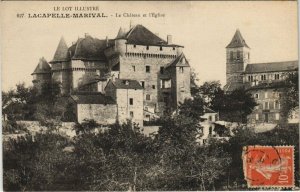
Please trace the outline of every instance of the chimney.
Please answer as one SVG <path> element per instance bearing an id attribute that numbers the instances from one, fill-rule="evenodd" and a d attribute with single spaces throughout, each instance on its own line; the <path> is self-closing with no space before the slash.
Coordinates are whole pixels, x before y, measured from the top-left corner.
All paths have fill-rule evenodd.
<path id="1" fill-rule="evenodd" d="M 130 20 L 130 24 L 129 29 L 132 29 L 133 28 L 133 24 L 132 20 Z"/>
<path id="2" fill-rule="evenodd" d="M 167 35 L 167 42 L 168 44 L 172 44 L 172 35 Z"/>
<path id="3" fill-rule="evenodd" d="M 106 46 L 107 48 L 109 44 L 108 37 L 109 36 L 106 36 Z"/>

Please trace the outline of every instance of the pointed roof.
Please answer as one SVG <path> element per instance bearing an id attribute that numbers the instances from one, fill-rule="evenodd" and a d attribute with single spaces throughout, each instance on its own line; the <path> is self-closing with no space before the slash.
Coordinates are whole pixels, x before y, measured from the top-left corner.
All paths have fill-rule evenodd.
<path id="1" fill-rule="evenodd" d="M 237 29 L 231 41 L 227 46 L 226 48 L 230 48 L 245 47 L 250 48 L 246 43 L 244 39 L 241 34 L 239 29 Z"/>
<path id="2" fill-rule="evenodd" d="M 51 68 L 47 61 L 46 61 L 44 57 L 40 58 L 39 62 L 33 73 L 30 75 L 36 74 L 40 74 L 51 73 Z"/>
<path id="3" fill-rule="evenodd" d="M 167 45 L 167 42 L 153 33 L 152 32 L 142 25 L 137 25 L 130 29 L 125 36 L 126 40 L 127 38 L 127 43 L 131 44 L 144 45 Z"/>
<path id="4" fill-rule="evenodd" d="M 124 38 L 126 34 L 125 28 L 124 30 L 121 26 L 120 28 L 117 35 L 116 39 L 120 38 Z"/>
<path id="5" fill-rule="evenodd" d="M 55 53 L 53 59 L 49 62 L 52 63 L 65 61 L 69 61 L 70 59 L 68 48 L 68 47 L 63 37 L 61 37 L 61 38 L 58 45 Z"/>
<path id="6" fill-rule="evenodd" d="M 167 65 L 164 67 L 166 68 L 175 66 L 173 67 L 188 67 L 190 66 L 188 61 L 185 56 L 184 53 L 181 53 L 177 58 Z"/>

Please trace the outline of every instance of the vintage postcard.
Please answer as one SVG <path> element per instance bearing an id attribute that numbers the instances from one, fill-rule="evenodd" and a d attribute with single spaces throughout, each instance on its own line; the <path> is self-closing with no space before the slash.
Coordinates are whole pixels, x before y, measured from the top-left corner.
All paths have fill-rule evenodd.
<path id="1" fill-rule="evenodd" d="M 298 13 L 297 1 L 117 1 L 113 2 L 103 1 L 1 1 L 0 22 L 2 113 L 2 190 L 7 191 L 196 191 L 299 190 L 299 140 Z"/>

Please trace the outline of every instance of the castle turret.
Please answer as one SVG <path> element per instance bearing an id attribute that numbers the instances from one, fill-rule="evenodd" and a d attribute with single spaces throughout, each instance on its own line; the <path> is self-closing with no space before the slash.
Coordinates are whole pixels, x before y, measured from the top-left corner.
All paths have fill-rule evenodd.
<path id="1" fill-rule="evenodd" d="M 226 66 L 226 85 L 224 89 L 227 91 L 231 91 L 237 88 L 239 88 L 243 81 L 242 74 L 243 73 L 246 66 L 249 63 L 250 59 L 250 48 L 246 43 L 239 30 L 240 29 L 237 29 L 230 43 L 227 45 L 226 50 L 226 59 L 227 57 Z"/>
<path id="2" fill-rule="evenodd" d="M 69 70 L 70 66 L 70 55 L 68 47 L 63 37 L 61 37 L 55 53 L 53 58 L 50 62 L 52 65 L 52 81 L 58 83 L 62 85 L 61 90 L 62 94 L 68 94 L 70 90 L 71 85 L 70 80 L 71 77 L 70 76 L 71 74 Z"/>
<path id="3" fill-rule="evenodd" d="M 40 58 L 39 62 L 33 73 L 31 74 L 33 77 L 33 81 L 34 88 L 35 86 L 40 94 L 42 90 L 42 89 L 46 84 L 50 84 L 51 82 L 51 68 L 47 61 L 46 61 L 43 56 L 42 58 Z"/>

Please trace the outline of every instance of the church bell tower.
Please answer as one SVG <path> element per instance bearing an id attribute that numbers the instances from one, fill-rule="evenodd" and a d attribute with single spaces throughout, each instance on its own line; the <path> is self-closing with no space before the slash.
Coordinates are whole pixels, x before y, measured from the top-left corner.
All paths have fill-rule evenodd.
<path id="1" fill-rule="evenodd" d="M 240 29 L 237 29 L 230 43 L 227 45 L 226 50 L 226 84 L 231 86 L 232 87 L 238 87 L 238 83 L 239 84 L 243 83 L 242 73 L 243 73 L 246 66 L 250 61 L 250 48 L 246 43 L 239 30 Z M 232 85 L 236 84 L 236 86 Z"/>

